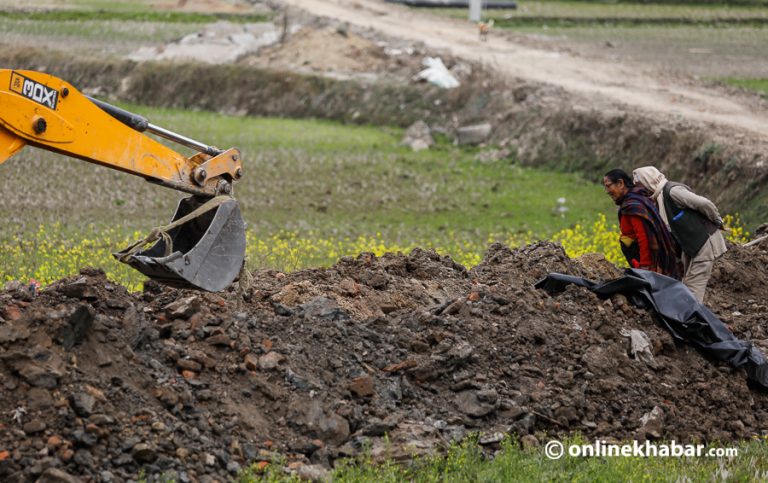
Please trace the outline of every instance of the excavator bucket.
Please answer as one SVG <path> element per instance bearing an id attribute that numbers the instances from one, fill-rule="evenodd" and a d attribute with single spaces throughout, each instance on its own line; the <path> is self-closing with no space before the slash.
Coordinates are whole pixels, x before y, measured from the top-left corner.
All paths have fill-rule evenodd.
<path id="1" fill-rule="evenodd" d="M 130 248 L 114 254 L 116 258 L 130 265 L 150 278 L 171 286 L 182 288 L 193 288 L 211 291 L 221 291 L 228 287 L 238 275 L 243 265 L 245 253 L 245 227 L 238 204 L 234 199 L 228 199 L 215 208 L 169 230 L 168 234 L 171 241 L 171 253 L 166 255 L 168 251 L 167 241 L 161 237 L 151 248 L 133 254 L 127 255 Z M 181 200 L 174 216 L 173 222 L 193 212 L 206 201 L 192 196 Z"/>

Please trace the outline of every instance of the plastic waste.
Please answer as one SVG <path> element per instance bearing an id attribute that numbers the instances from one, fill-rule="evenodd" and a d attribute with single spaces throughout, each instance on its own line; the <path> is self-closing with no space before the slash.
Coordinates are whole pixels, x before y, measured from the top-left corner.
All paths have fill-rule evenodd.
<path id="1" fill-rule="evenodd" d="M 457 87 L 461 84 L 450 72 L 439 57 L 425 57 L 422 62 L 422 63 L 426 68 L 414 76 L 413 79 L 419 81 L 424 80 L 433 84 L 439 87 L 448 89 Z"/>
<path id="2" fill-rule="evenodd" d="M 655 369 L 658 367 L 651 350 L 651 341 L 645 332 L 633 329 L 629 330 L 622 329 L 620 332 L 622 336 L 630 338 L 630 349 L 631 355 L 637 359 L 642 361 L 651 368 Z"/>
<path id="3" fill-rule="evenodd" d="M 639 307 L 652 309 L 659 317 L 661 324 L 675 339 L 686 342 L 709 358 L 726 362 L 735 368 L 745 367 L 750 388 L 768 392 L 768 361 L 758 348 L 748 342 L 740 340 L 705 306 L 699 303 L 687 287 L 680 281 L 651 271 L 636 269 L 626 269 L 624 277 L 599 283 L 579 277 L 551 272 L 534 286 L 551 294 L 562 292 L 569 283 L 588 288 L 600 298 L 607 298 L 616 293 L 624 294 L 630 302 Z"/>

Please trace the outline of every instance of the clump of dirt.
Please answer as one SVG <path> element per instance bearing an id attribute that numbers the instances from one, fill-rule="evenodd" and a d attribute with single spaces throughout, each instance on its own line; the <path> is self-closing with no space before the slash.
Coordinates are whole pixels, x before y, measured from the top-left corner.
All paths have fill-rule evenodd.
<path id="1" fill-rule="evenodd" d="M 596 280 L 617 277 L 621 272 L 598 255 L 569 260 L 560 246 L 542 242 L 514 250 L 495 243 L 481 264 L 470 271 L 435 252 L 417 249 L 408 254 L 347 256 L 331 267 L 284 274 L 269 270 L 255 271 L 250 289 L 216 294 L 171 289 L 149 282 L 142 293 L 132 294 L 93 268 L 37 291 L 36 286 L 12 282 L 0 295 L 0 408 L 0 479 L 23 482 L 45 475 L 44 481 L 113 481 L 162 474 L 180 481 L 222 481 L 252 462 L 280 465 L 306 478 L 321 478 L 338 458 L 354 456 L 368 448 L 374 457 L 403 459 L 438 450 L 472 432 L 481 432 L 480 443 L 490 451 L 509 433 L 534 446 L 540 438 L 580 431 L 588 438 L 614 439 L 735 440 L 759 434 L 768 424 L 768 395 L 749 390 L 744 371 L 708 361 L 693 349 L 676 343 L 648 312 L 631 306 L 622 295 L 602 301 L 585 288 L 572 286 L 555 298 L 532 286 L 552 270 Z M 709 293 L 710 306 L 741 337 L 763 338 L 768 286 L 768 242 L 749 247 L 733 246 L 716 265 Z M 651 342 L 650 358 L 630 356 L 628 332 L 643 331 Z"/>

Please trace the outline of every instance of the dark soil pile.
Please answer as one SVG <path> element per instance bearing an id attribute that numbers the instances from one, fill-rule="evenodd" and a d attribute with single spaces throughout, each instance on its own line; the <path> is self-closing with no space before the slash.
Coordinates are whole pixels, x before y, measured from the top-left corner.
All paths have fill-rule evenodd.
<path id="1" fill-rule="evenodd" d="M 440 449 L 472 432 L 480 432 L 480 443 L 492 450 L 505 434 L 515 434 L 526 444 L 537 444 L 537 439 L 579 431 L 589 438 L 613 439 L 730 440 L 749 438 L 768 426 L 768 395 L 748 389 L 744 371 L 708 361 L 690 347 L 676 344 L 647 311 L 631 307 L 622 295 L 603 301 L 587 290 L 573 286 L 556 298 L 531 286 L 552 270 L 597 280 L 616 278 L 621 272 L 597 255 L 570 260 L 559 246 L 542 242 L 516 250 L 493 244 L 482 264 L 470 271 L 428 250 L 378 257 L 368 254 L 343 259 L 331 268 L 286 274 L 257 270 L 250 290 L 213 294 L 171 289 L 148 283 L 143 293 L 131 294 L 92 268 L 38 291 L 16 284 L 0 293 L 0 409 L 0 480 L 10 481 L 119 481 L 164 475 L 179 481 L 226 481 L 249 463 L 280 465 L 307 478 L 321 478 L 339 457 L 353 456 L 368 448 L 375 457 L 404 459 Z M 750 248 L 734 247 L 715 266 L 708 305 L 741 337 L 768 343 L 764 327 L 768 289 L 768 242 Z M 630 330 L 644 331 L 650 341 L 650 354 L 633 358 L 629 351 Z"/>

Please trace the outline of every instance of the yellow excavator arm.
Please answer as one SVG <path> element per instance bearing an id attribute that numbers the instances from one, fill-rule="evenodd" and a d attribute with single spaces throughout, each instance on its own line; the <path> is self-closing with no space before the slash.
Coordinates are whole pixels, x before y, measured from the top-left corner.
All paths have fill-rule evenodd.
<path id="1" fill-rule="evenodd" d="M 245 248 L 244 224 L 237 203 L 232 197 L 232 183 L 242 177 L 242 162 L 238 149 L 220 150 L 152 124 L 145 118 L 84 95 L 67 82 L 51 75 L 33 71 L 0 69 L 0 165 L 28 145 L 80 159 L 143 177 L 148 181 L 195 195 L 182 200 L 171 224 L 153 232 L 153 237 L 144 242 L 157 242 L 147 250 L 129 249 L 114 256 L 153 278 L 174 286 L 218 290 L 226 288 L 237 276 L 242 266 Z M 186 157 L 145 134 L 146 131 L 196 150 L 196 154 Z"/>
<path id="2" fill-rule="evenodd" d="M 225 186 L 242 176 L 240 153 L 236 148 L 222 151 L 150 124 L 146 119 L 100 101 L 85 96 L 68 83 L 51 75 L 29 71 L 0 70 L 0 164 L 27 144 L 144 177 L 150 181 L 193 194 L 212 196 L 229 191 Z M 188 158 L 145 135 L 142 131 L 148 131 L 200 151 Z"/>

